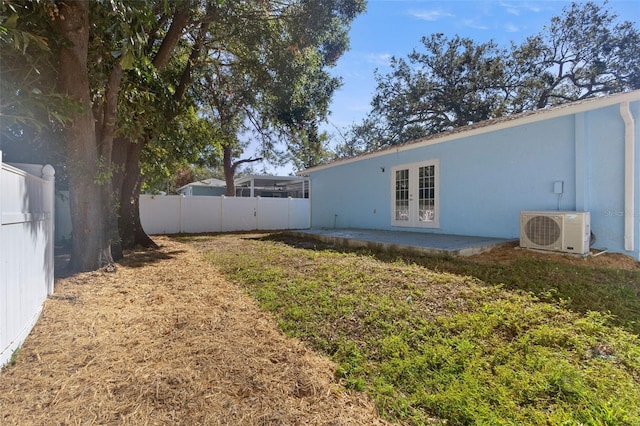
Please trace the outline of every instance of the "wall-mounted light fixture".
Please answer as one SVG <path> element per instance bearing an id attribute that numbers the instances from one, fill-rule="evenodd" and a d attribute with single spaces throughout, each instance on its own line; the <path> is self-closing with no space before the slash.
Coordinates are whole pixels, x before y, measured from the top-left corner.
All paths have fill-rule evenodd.
<path id="1" fill-rule="evenodd" d="M 386 172 L 385 171 L 385 167 L 383 166 L 380 167 L 382 173 Z"/>

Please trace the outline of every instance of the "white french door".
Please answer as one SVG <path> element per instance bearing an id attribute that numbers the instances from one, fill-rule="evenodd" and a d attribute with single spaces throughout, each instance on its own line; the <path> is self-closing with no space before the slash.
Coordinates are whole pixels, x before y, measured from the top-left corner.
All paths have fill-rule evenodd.
<path id="1" fill-rule="evenodd" d="M 398 166 L 392 168 L 392 204 L 391 209 L 392 215 L 391 222 L 393 226 L 439 228 L 439 160 L 430 160 L 428 161 Z"/>

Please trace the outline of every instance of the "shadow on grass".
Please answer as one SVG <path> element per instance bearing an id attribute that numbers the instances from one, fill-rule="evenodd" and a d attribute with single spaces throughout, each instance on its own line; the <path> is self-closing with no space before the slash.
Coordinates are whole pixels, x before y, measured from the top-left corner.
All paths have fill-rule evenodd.
<path id="1" fill-rule="evenodd" d="M 142 248 L 134 250 L 129 250 L 125 252 L 124 258 L 116 262 L 119 265 L 135 268 L 139 268 L 147 265 L 156 263 L 174 258 L 175 256 L 184 252 L 183 250 L 178 250 L 167 252 L 162 250 L 162 246 L 158 248 Z M 69 251 L 57 250 L 54 256 L 55 267 L 54 268 L 56 279 L 61 278 L 67 278 L 75 275 L 77 272 L 70 270 L 69 265 L 70 259 L 70 255 Z"/>
<path id="2" fill-rule="evenodd" d="M 279 242 L 296 248 L 308 250 L 329 250 L 348 253 L 365 253 L 385 262 L 395 262 L 399 260 L 409 264 L 416 264 L 435 271 L 474 277 L 489 285 L 498 285 L 507 289 L 531 293 L 541 300 L 554 303 L 561 302 L 569 309 L 578 312 L 598 311 L 612 316 L 611 323 L 622 327 L 636 334 L 640 334 L 640 271 L 625 270 L 608 267 L 581 266 L 560 261 L 523 256 L 515 258 L 507 263 L 480 261 L 463 257 L 425 256 L 413 256 L 405 254 L 348 248 L 327 244 L 316 240 L 300 238 L 284 233 L 275 233 L 262 236 L 251 235 L 248 239 Z"/>
<path id="3" fill-rule="evenodd" d="M 155 249 L 156 248 L 141 249 L 127 252 L 122 260 L 118 261 L 118 263 L 124 266 L 135 268 L 143 267 L 152 264 L 171 259 L 180 254 L 184 253 L 184 250 L 177 250 L 166 252 L 162 251 L 162 247 Z"/>

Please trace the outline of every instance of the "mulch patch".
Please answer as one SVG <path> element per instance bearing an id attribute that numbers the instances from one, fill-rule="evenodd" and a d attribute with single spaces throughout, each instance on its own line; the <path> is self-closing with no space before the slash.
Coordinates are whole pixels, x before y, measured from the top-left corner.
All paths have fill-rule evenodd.
<path id="1" fill-rule="evenodd" d="M 181 243 L 166 237 L 156 237 L 160 250 L 129 253 L 115 272 L 83 273 L 56 280 L 56 293 L 45 302 L 42 315 L 21 349 L 14 365 L 5 367 L 0 373 L 0 425 L 120 424 L 141 425 L 179 424 L 190 425 L 383 425 L 389 424 L 378 417 L 374 405 L 363 394 L 346 391 L 334 376 L 335 366 L 331 361 L 311 351 L 301 341 L 283 336 L 273 318 L 259 309 L 256 303 L 237 286 L 227 281 L 195 246 Z"/>

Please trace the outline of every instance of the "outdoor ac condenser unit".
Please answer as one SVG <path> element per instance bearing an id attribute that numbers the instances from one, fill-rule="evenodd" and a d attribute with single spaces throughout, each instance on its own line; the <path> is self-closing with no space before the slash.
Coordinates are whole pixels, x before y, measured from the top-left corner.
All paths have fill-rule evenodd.
<path id="1" fill-rule="evenodd" d="M 587 254 L 590 249 L 589 245 L 591 232 L 590 223 L 590 212 L 535 211 L 522 211 L 520 218 L 520 246 L 524 248 L 530 248 L 578 254 Z"/>

